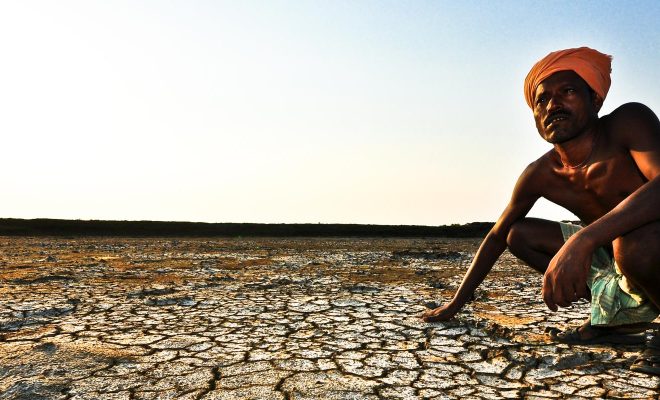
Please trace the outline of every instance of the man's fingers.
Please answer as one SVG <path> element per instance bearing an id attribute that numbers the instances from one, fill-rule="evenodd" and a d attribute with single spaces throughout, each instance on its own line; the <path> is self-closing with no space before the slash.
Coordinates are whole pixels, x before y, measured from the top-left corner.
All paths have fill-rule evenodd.
<path id="1" fill-rule="evenodd" d="M 568 307 L 570 304 L 570 297 L 574 296 L 572 289 L 570 293 L 566 293 L 561 286 L 557 286 L 553 288 L 553 293 L 552 297 L 553 303 L 560 307 Z"/>
<path id="2" fill-rule="evenodd" d="M 568 307 L 572 303 L 572 299 L 574 296 L 574 291 L 572 287 L 568 288 L 568 291 L 566 291 L 566 288 L 558 285 L 553 288 L 553 301 L 557 306 L 562 307 Z"/>
<path id="3" fill-rule="evenodd" d="M 561 292 L 563 294 L 561 299 L 557 301 L 557 304 L 562 307 L 570 307 L 572 303 L 578 301 L 579 297 L 577 293 L 577 288 L 572 286 L 565 292 Z"/>
<path id="4" fill-rule="evenodd" d="M 584 286 L 578 287 L 578 289 L 576 291 L 577 298 L 580 299 L 584 298 L 587 299 L 589 298 L 589 293 L 590 293 L 589 289 L 585 284 Z"/>
<path id="5" fill-rule="evenodd" d="M 441 319 L 435 312 L 432 312 L 435 310 L 428 310 L 421 315 L 421 319 L 425 322 L 435 322 Z"/>
<path id="6" fill-rule="evenodd" d="M 576 302 L 582 298 L 589 298 L 589 291 L 586 286 L 570 287 L 567 292 L 563 291 L 561 287 L 553 287 L 548 279 L 547 281 L 544 281 L 543 292 L 543 299 L 548 308 L 553 311 L 557 311 L 559 307 L 570 307 L 572 303 Z"/>
<path id="7" fill-rule="evenodd" d="M 434 321 L 438 318 L 437 317 L 429 315 L 425 316 L 423 316 L 422 319 L 425 322 L 436 322 Z"/>
<path id="8" fill-rule="evenodd" d="M 558 308 L 556 304 L 553 299 L 553 291 L 549 279 L 548 280 L 546 275 L 544 278 L 542 293 L 543 299 L 548 308 L 553 311 L 557 311 Z"/>
<path id="9" fill-rule="evenodd" d="M 556 300 L 555 302 L 559 308 L 560 307 L 566 308 L 570 306 L 572 302 L 568 300 L 562 299 L 560 300 Z"/>
<path id="10" fill-rule="evenodd" d="M 436 317 L 439 313 L 439 308 L 434 308 L 436 309 L 428 309 L 423 312 L 420 317 L 424 320 L 426 321 L 431 320 Z"/>

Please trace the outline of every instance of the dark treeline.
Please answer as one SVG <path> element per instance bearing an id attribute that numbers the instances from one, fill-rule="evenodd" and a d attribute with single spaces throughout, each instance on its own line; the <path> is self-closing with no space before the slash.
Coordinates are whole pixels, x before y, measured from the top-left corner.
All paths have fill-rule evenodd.
<path id="1" fill-rule="evenodd" d="M 266 224 L 244 223 L 209 223 L 187 222 L 75 220 L 41 219 L 6 219 L 0 219 L 0 235 L 7 236 L 116 236 L 139 237 L 303 237 L 457 237 L 461 238 L 472 237 L 483 237 L 494 224 L 487 222 L 476 222 L 462 225 L 428 226 L 394 225 L 328 224 Z"/>

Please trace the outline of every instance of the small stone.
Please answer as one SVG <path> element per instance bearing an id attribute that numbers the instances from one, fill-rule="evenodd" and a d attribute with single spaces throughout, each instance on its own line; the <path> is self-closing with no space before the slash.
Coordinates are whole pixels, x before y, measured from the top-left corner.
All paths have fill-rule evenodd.
<path id="1" fill-rule="evenodd" d="M 524 379 L 527 382 L 534 384 L 543 384 L 543 380 L 557 377 L 562 375 L 562 373 L 558 371 L 544 368 L 538 368 L 540 369 L 535 369 L 528 371 Z"/>
<path id="2" fill-rule="evenodd" d="M 479 383 L 495 388 L 500 389 L 517 389 L 527 386 L 523 384 L 518 382 L 511 382 L 495 376 L 489 375 L 476 374 L 475 377 Z"/>
<path id="3" fill-rule="evenodd" d="M 598 398 L 604 396 L 607 392 L 607 390 L 601 387 L 591 386 L 593 387 L 589 387 L 582 389 L 580 389 L 574 392 L 573 395 L 588 398 Z"/>
<path id="4" fill-rule="evenodd" d="M 380 396 L 384 396 L 385 398 L 392 399 L 412 400 L 420 398 L 415 394 L 415 389 L 411 387 L 397 386 L 393 386 L 391 387 L 386 387 L 380 390 Z"/>
<path id="5" fill-rule="evenodd" d="M 569 385 L 565 383 L 558 383 L 549 386 L 549 389 L 560 393 L 570 395 L 574 393 L 577 389 L 576 387 Z"/>
<path id="6" fill-rule="evenodd" d="M 285 360 L 278 360 L 274 362 L 274 366 L 279 369 L 286 371 L 298 371 L 296 372 L 305 371 L 312 371 L 317 370 L 317 366 L 315 362 L 311 360 L 303 359 L 287 359 Z"/>
<path id="7" fill-rule="evenodd" d="M 453 337 L 458 336 L 465 334 L 468 330 L 468 328 L 464 327 L 457 327 L 453 328 L 450 328 L 444 329 L 438 332 L 438 335 L 445 336 Z"/>
<path id="8" fill-rule="evenodd" d="M 514 366 L 506 372 L 505 377 L 506 378 L 512 380 L 520 380 L 524 374 L 524 368 L 520 366 Z"/>
<path id="9" fill-rule="evenodd" d="M 419 376 L 419 372 L 415 371 L 407 371 L 395 370 L 388 373 L 386 377 L 379 379 L 384 383 L 391 385 L 410 385 Z"/>
<path id="10" fill-rule="evenodd" d="M 251 386 L 253 387 L 241 388 L 230 390 L 217 389 L 204 395 L 200 400 L 224 400 L 247 399 L 254 399 L 283 400 L 285 399 L 284 394 L 278 391 L 274 390 L 274 388 L 267 386 Z"/>
<path id="11" fill-rule="evenodd" d="M 508 366 L 509 368 L 510 362 L 504 357 L 497 357 L 482 362 L 474 363 L 467 363 L 468 366 L 478 373 L 495 374 L 500 375 Z"/>

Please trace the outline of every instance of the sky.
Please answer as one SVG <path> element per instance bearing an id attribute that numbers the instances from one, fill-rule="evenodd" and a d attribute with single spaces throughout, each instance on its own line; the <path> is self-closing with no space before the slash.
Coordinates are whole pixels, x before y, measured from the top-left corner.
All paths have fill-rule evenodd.
<path id="1" fill-rule="evenodd" d="M 607 114 L 623 103 L 637 101 L 660 113 L 660 2 L 407 1 L 280 1 L 276 0 L 194 1 L 62 1 L 0 0 L 0 217 L 221 222 L 438 225 L 496 220 L 506 205 L 519 173 L 551 147 L 539 137 L 523 96 L 522 81 L 533 64 L 552 50 L 586 45 L 613 56 L 612 87 L 600 115 Z M 570 213 L 542 199 L 530 215 L 552 219 L 576 219 Z"/>

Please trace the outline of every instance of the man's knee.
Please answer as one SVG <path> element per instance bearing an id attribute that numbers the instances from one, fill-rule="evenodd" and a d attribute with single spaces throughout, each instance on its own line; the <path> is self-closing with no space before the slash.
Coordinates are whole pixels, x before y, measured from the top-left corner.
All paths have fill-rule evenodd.
<path id="1" fill-rule="evenodd" d="M 563 244 L 563 239 L 559 225 L 555 222 L 533 218 L 524 218 L 513 224 L 510 229 L 507 238 L 507 244 L 509 249 L 514 255 L 527 250 L 532 249 L 554 254 Z"/>
<path id="2" fill-rule="evenodd" d="M 507 244 L 509 251 L 513 254 L 517 256 L 526 248 L 530 247 L 529 236 L 529 230 L 526 226 L 524 218 L 523 220 L 517 222 L 512 225 L 507 236 Z"/>
<path id="3" fill-rule="evenodd" d="M 624 255 L 619 255 L 616 259 L 618 267 L 625 276 L 640 286 L 646 286 L 649 284 L 653 283 L 653 286 L 657 286 L 660 281 L 660 265 L 659 260 L 655 260 L 647 256 L 640 254 L 635 255 L 628 253 Z"/>
<path id="4" fill-rule="evenodd" d="M 638 285 L 645 286 L 649 284 L 656 285 L 660 282 L 660 250 L 656 245 L 660 239 L 660 223 L 653 223 L 637 229 L 617 239 L 614 243 L 614 256 L 618 266 L 623 274 Z"/>

